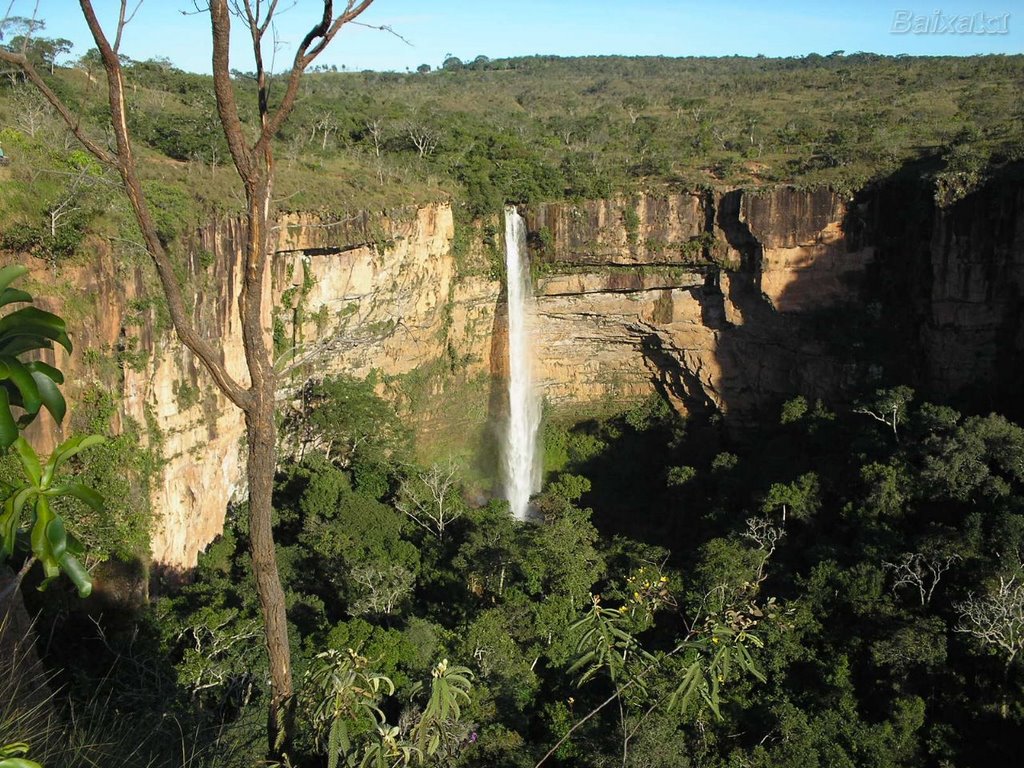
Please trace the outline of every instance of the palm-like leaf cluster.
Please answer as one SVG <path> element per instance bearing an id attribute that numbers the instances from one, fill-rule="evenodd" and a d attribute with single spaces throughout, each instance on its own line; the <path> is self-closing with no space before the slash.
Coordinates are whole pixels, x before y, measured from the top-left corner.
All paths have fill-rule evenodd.
<path id="1" fill-rule="evenodd" d="M 711 628 L 709 633 L 688 643 L 685 671 L 669 702 L 669 708 L 684 712 L 696 704 L 706 705 L 721 720 L 721 687 L 732 681 L 735 673 L 748 674 L 765 683 L 767 678 L 757 669 L 747 646 L 763 647 L 763 642 L 753 634 L 745 630 L 738 630 L 726 625 L 716 625 Z"/>
<path id="2" fill-rule="evenodd" d="M 461 713 L 461 703 L 468 703 L 470 699 L 469 692 L 472 686 L 473 674 L 467 667 L 449 664 L 448 660 L 444 659 L 432 669 L 430 685 L 431 689 L 429 698 L 416 729 L 418 747 L 422 752 L 432 755 L 438 751 L 447 726 L 459 720 Z"/>
<path id="3" fill-rule="evenodd" d="M 319 740 L 326 738 L 329 768 L 337 768 L 340 757 L 353 755 L 353 748 L 349 725 L 368 716 L 379 726 L 385 725 L 385 716 L 378 704 L 382 696 L 394 694 L 394 684 L 387 676 L 369 670 L 369 660 L 350 649 L 344 652 L 332 649 L 317 655 L 315 663 L 306 676 L 306 695 L 312 699 L 311 717 Z"/>
<path id="4" fill-rule="evenodd" d="M 595 595 L 590 610 L 570 627 L 571 631 L 582 632 L 576 646 L 577 659 L 569 669 L 570 674 L 581 673 L 577 683 L 581 686 L 605 669 L 613 684 L 621 685 L 626 674 L 628 662 L 638 659 L 654 663 L 655 659 L 644 649 L 630 630 L 631 619 L 626 611 L 607 608 L 601 605 L 600 597 Z M 640 684 L 639 678 L 635 678 L 635 686 Z"/>
<path id="5" fill-rule="evenodd" d="M 88 596 L 92 589 L 91 577 L 77 558 L 83 554 L 81 545 L 74 536 L 68 533 L 62 517 L 53 510 L 51 501 L 62 496 L 76 498 L 101 512 L 104 500 L 93 490 L 77 482 L 57 482 L 57 473 L 61 466 L 78 453 L 105 440 L 101 435 L 71 437 L 55 449 L 44 465 L 29 443 L 20 435 L 13 445 L 25 481 L 19 486 L 7 486 L 0 518 L 0 562 L 13 555 L 25 508 L 32 509 L 29 539 L 32 553 L 42 564 L 47 582 L 57 577 L 62 570 L 72 581 L 82 597 Z"/>
<path id="6" fill-rule="evenodd" d="M 19 429 L 32 422 L 44 406 L 58 424 L 63 420 L 66 410 L 66 403 L 59 389 L 64 380 L 60 370 L 39 360 L 23 361 L 20 356 L 53 348 L 54 343 L 61 344 L 70 354 L 72 347 L 63 318 L 30 305 L 16 310 L 0 318 L 0 448 L 7 449 L 18 439 Z M 29 293 L 11 286 L 12 282 L 25 274 L 28 268 L 20 265 L 13 265 L 0 269 L 0 308 L 16 303 L 31 303 L 33 299 Z M 16 418 L 11 407 L 19 407 L 24 412 Z"/>
<path id="7" fill-rule="evenodd" d="M 0 318 L 0 451 L 13 447 L 24 481 L 19 485 L 3 484 L 4 501 L 0 514 L 0 564 L 13 555 L 18 537 L 23 528 L 22 514 L 27 509 L 32 512 L 27 528 L 31 554 L 41 562 L 45 575 L 44 586 L 63 571 L 76 586 L 81 597 L 89 596 L 92 589 L 91 577 L 77 558 L 83 553 L 80 543 L 67 532 L 63 519 L 50 504 L 57 497 L 73 497 L 102 512 L 103 499 L 93 490 L 77 482 L 58 483 L 58 469 L 79 452 L 103 441 L 101 436 L 74 437 L 63 442 L 44 464 L 20 431 L 35 419 L 44 406 L 59 425 L 66 413 L 66 403 L 58 386 L 65 380 L 59 370 L 39 360 L 23 361 L 20 356 L 52 349 L 55 342 L 70 352 L 72 347 L 63 318 L 35 307 L 22 307 Z M 0 306 L 33 301 L 29 293 L 11 286 L 12 282 L 28 272 L 24 266 L 14 265 L 0 269 Z M 14 406 L 23 412 L 15 418 Z"/>

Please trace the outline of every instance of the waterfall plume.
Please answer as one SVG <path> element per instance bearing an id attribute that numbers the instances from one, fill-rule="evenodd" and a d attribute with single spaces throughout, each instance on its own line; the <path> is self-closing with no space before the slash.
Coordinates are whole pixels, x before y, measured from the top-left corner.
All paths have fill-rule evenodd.
<path id="1" fill-rule="evenodd" d="M 505 495 L 516 518 L 522 520 L 526 518 L 531 494 L 539 489 L 541 478 L 537 441 L 540 418 L 540 400 L 534 385 L 532 371 L 532 347 L 530 335 L 531 313 L 531 281 L 526 259 L 525 223 L 514 207 L 505 209 L 505 228 L 508 322 L 508 382 L 509 414 L 503 449 L 503 475 Z"/>

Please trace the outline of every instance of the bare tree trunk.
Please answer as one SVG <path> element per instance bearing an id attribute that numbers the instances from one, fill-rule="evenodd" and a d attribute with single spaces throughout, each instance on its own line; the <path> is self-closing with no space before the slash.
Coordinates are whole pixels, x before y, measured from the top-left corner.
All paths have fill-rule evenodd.
<path id="1" fill-rule="evenodd" d="M 271 755 L 286 753 L 292 729 L 294 694 L 284 593 L 278 572 L 272 525 L 272 495 L 276 461 L 276 436 L 275 409 L 276 378 L 269 349 L 269 341 L 262 322 L 262 301 L 268 261 L 268 237 L 274 160 L 268 143 L 262 156 L 264 174 L 256 173 L 254 178 L 246 179 L 247 213 L 247 236 L 242 290 L 239 299 L 244 351 L 251 382 L 249 391 L 252 398 L 244 410 L 248 444 L 247 474 L 249 490 L 249 543 L 253 572 L 265 626 L 265 638 L 271 681 L 271 703 L 268 715 L 268 744 Z"/>
<path id="2" fill-rule="evenodd" d="M 271 704 L 268 716 L 268 734 L 272 753 L 278 745 L 285 751 L 288 744 L 277 744 L 281 734 L 291 735 L 294 709 L 294 696 L 284 592 L 278 574 L 275 547 L 271 523 L 271 498 L 276 459 L 275 431 L 273 401 L 262 400 L 260 405 L 246 415 L 248 445 L 249 521 L 249 542 L 253 572 L 265 627 L 265 642 L 268 655 L 271 683 Z"/>

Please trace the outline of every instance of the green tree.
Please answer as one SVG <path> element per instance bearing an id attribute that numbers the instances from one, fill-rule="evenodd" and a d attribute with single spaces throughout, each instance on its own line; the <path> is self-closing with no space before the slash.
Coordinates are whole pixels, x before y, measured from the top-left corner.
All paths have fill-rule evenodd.
<path id="1" fill-rule="evenodd" d="M 914 391 L 909 387 L 902 385 L 889 389 L 877 389 L 874 396 L 854 409 L 855 413 L 864 414 L 886 425 L 892 430 L 895 441 L 899 442 L 898 426 L 906 420 L 908 413 L 908 407 L 914 397 Z"/>

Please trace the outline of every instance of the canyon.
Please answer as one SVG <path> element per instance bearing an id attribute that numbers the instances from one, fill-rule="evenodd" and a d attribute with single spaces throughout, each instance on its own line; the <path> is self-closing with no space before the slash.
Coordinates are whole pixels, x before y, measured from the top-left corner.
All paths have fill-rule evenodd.
<path id="1" fill-rule="evenodd" d="M 526 219 L 535 286 L 535 374 L 551 414 L 609 411 L 659 392 L 683 415 L 728 414 L 731 422 L 773 417 L 780 403 L 794 395 L 841 400 L 896 377 L 938 397 L 1001 397 L 1018 385 L 1024 338 L 1021 297 L 1024 273 L 1024 189 L 1016 182 L 994 183 L 943 210 L 923 190 L 892 184 L 850 196 L 822 188 L 706 189 L 688 192 L 654 191 L 604 200 L 531 204 L 519 209 Z M 277 350 L 282 412 L 289 413 L 305 380 L 337 373 L 373 378 L 381 392 L 410 414 L 424 440 L 459 451 L 475 448 L 458 440 L 485 432 L 502 408 L 507 318 L 501 270 L 495 268 L 497 220 L 465 224 L 446 203 L 338 219 L 307 213 L 283 213 L 277 223 L 263 322 Z M 244 497 L 243 420 L 163 322 L 148 264 L 117 259 L 107 243 L 95 241 L 89 265 L 62 267 L 56 281 L 38 280 L 39 303 L 66 315 L 74 332 L 76 354 L 56 359 L 67 373 L 72 411 L 86 388 L 100 386 L 116 394 L 115 431 L 131 420 L 142 425 L 164 460 L 153 493 L 152 563 L 186 570 L 222 529 L 229 504 Z M 205 334 L 222 339 L 227 369 L 245 380 L 237 306 L 240 221 L 225 216 L 202 227 L 184 243 L 196 323 Z M 875 348 L 857 334 L 864 327 L 900 352 L 891 364 L 872 358 Z M 44 451 L 59 432 L 40 422 L 32 436 Z M 100 365 L 85 350 L 100 350 L 118 364 Z"/>

